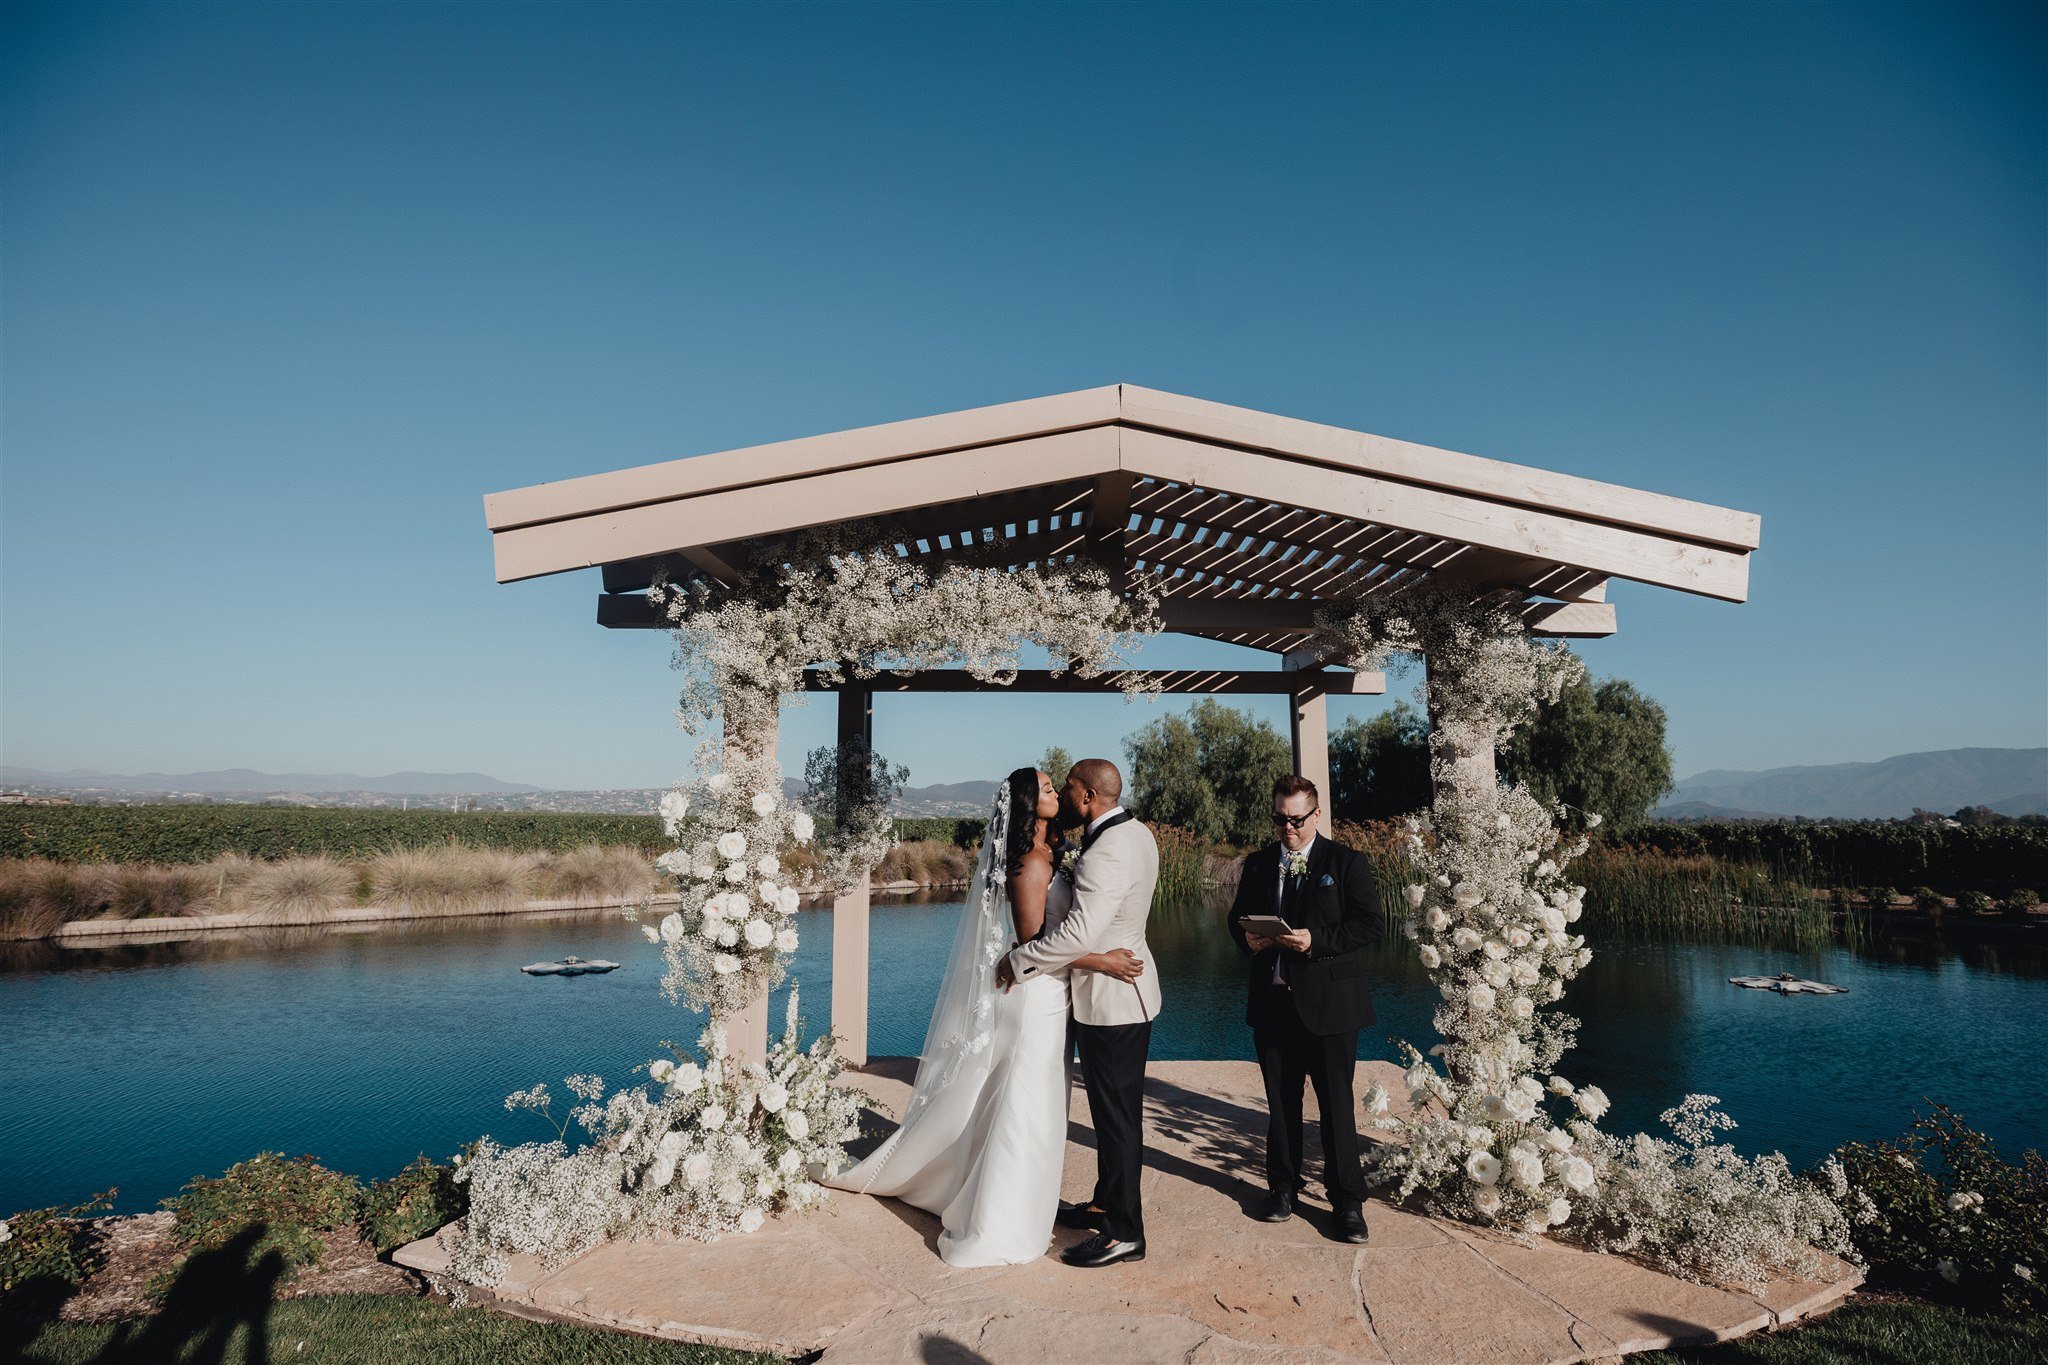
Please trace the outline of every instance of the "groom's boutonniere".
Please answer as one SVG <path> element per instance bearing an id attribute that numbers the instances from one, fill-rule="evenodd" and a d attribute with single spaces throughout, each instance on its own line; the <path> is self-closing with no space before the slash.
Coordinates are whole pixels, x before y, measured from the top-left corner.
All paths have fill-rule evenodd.
<path id="1" fill-rule="evenodd" d="M 1071 882 L 1074 874 L 1074 868 L 1080 859 L 1082 851 L 1078 845 L 1068 842 L 1063 842 L 1056 851 L 1056 876 L 1063 877 Z"/>

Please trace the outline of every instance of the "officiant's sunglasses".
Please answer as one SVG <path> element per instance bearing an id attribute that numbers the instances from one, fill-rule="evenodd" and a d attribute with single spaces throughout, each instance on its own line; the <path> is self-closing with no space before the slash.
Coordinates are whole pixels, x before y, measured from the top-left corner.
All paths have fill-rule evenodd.
<path id="1" fill-rule="evenodd" d="M 1272 822 L 1277 826 L 1284 825 L 1291 829 L 1297 830 L 1303 827 L 1319 813 L 1319 807 L 1302 815 L 1296 816 L 1289 816 L 1276 811 L 1272 813 Z"/>

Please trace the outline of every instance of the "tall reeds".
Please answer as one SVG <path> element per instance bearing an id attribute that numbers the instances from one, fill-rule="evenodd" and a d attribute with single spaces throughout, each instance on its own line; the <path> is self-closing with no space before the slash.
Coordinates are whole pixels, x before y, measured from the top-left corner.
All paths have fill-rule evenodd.
<path id="1" fill-rule="evenodd" d="M 1158 874 L 1153 903 L 1176 905 L 1192 901 L 1201 894 L 1209 865 L 1209 847 L 1191 834 L 1174 826 L 1158 825 L 1153 827 L 1159 855 Z"/>

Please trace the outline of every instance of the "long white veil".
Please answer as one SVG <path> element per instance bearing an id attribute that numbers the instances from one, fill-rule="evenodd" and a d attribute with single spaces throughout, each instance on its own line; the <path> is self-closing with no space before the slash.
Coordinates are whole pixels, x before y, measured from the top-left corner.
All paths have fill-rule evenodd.
<path id="1" fill-rule="evenodd" d="M 892 1194 L 917 1189 L 926 1170 L 949 1153 L 964 1131 L 974 1102 L 997 1059 L 992 1047 L 999 994 L 995 981 L 995 966 L 1013 941 L 1013 923 L 1007 899 L 1007 837 L 1011 805 L 1009 781 L 1000 782 L 920 1056 L 920 1066 L 899 1127 L 875 1152 L 829 1184 L 863 1193 Z"/>

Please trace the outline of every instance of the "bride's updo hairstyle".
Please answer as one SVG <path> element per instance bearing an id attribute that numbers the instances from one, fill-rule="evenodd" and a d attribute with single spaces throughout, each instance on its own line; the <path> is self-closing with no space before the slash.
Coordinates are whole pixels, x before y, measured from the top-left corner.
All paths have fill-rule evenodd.
<path id="1" fill-rule="evenodd" d="M 1020 871 L 1023 857 L 1034 843 L 1036 809 L 1039 799 L 1039 770 L 1034 767 L 1024 767 L 1014 771 L 1006 778 L 1010 800 L 1005 846 L 1006 852 L 1005 875 L 1014 876 Z"/>

